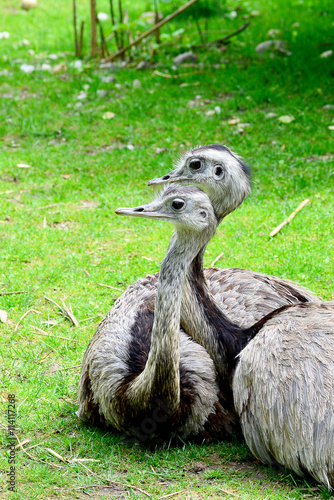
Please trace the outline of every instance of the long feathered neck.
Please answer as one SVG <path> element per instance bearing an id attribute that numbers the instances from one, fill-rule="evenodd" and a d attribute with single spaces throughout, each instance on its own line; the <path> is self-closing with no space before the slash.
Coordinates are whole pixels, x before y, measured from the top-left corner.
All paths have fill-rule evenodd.
<path id="1" fill-rule="evenodd" d="M 192 261 L 184 287 L 184 291 L 181 308 L 181 325 L 192 338 L 206 349 L 214 361 L 218 373 L 221 379 L 230 379 L 231 374 L 236 363 L 236 357 L 252 338 L 256 335 L 266 322 L 274 316 L 290 306 L 284 306 L 270 313 L 249 328 L 242 328 L 229 320 L 214 299 L 207 286 L 204 275 L 203 264 L 203 259 L 206 246 L 204 246 Z"/>
<path id="2" fill-rule="evenodd" d="M 131 384 L 128 396 L 133 402 L 141 408 L 147 407 L 157 398 L 169 407 L 169 413 L 177 412 L 180 402 L 180 378 L 179 373 L 180 351 L 180 309 L 184 284 L 190 265 L 201 245 L 192 238 L 174 236 L 162 264 L 159 275 L 154 312 L 154 320 L 151 337 L 151 346 L 149 354 L 144 370 Z"/>
<path id="3" fill-rule="evenodd" d="M 216 368 L 221 379 L 227 377 L 231 370 L 235 357 L 247 343 L 247 332 L 230 321 L 219 307 L 212 296 L 207 287 L 203 271 L 203 259 L 205 248 L 204 246 L 193 260 L 189 270 L 186 282 L 185 282 L 181 313 L 181 325 L 192 338 L 206 348 L 215 363 Z"/>

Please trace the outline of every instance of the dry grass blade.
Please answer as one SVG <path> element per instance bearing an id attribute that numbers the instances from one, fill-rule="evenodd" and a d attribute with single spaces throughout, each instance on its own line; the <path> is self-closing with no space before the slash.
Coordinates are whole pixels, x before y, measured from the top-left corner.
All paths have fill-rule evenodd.
<path id="1" fill-rule="evenodd" d="M 214 267 L 217 262 L 224 256 L 224 252 L 221 252 L 212 262 L 210 267 Z"/>
<path id="2" fill-rule="evenodd" d="M 64 311 L 66 316 L 71 320 L 74 326 L 78 327 L 79 325 L 79 323 L 75 317 L 73 313 L 71 305 L 67 306 L 63 300 L 62 299 L 63 311 Z"/>
<path id="3" fill-rule="evenodd" d="M 70 460 L 72 461 L 70 462 L 100 462 L 101 460 L 94 459 L 82 458 L 74 458 Z"/>
<path id="4" fill-rule="evenodd" d="M 224 493 L 232 496 L 236 498 L 241 498 L 240 496 L 228 490 L 223 490 L 225 489 L 218 488 L 219 490 L 220 491 Z"/>
<path id="5" fill-rule="evenodd" d="M 0 295 L 3 296 L 7 295 L 11 295 L 24 294 L 30 292 L 28 291 L 22 291 L 6 292 L 1 292 L 0 290 Z"/>
<path id="6" fill-rule="evenodd" d="M 294 212 L 292 212 L 288 218 L 280 224 L 272 231 L 271 232 L 269 236 L 272 237 L 276 235 L 285 225 L 291 222 L 291 220 L 295 217 L 297 213 L 303 209 L 310 201 L 311 200 L 307 199 L 300 204 Z"/>
<path id="7" fill-rule="evenodd" d="M 80 367 L 81 367 L 81 364 L 77 365 L 76 365 L 68 367 L 60 368 L 59 371 L 65 371 L 73 369 Z"/>
<path id="8" fill-rule="evenodd" d="M 169 498 L 177 495 L 186 491 L 186 489 L 185 489 L 172 493 L 159 497 L 159 500 L 161 500 Z"/>
<path id="9" fill-rule="evenodd" d="M 30 440 L 29 439 L 25 439 L 17 445 L 15 447 L 16 449 L 22 447 L 26 444 L 30 442 Z"/>
<path id="10" fill-rule="evenodd" d="M 16 332 L 19 325 L 22 320 L 29 314 L 33 312 L 39 314 L 41 314 L 42 313 L 34 309 L 30 309 L 25 313 L 23 314 L 17 323 L 15 327 L 14 332 Z"/>
<path id="11" fill-rule="evenodd" d="M 50 334 L 39 328 L 33 325 L 31 325 L 29 326 L 35 330 L 36 330 L 36 334 L 37 334 L 49 337 L 53 337 L 53 338 L 65 340 L 70 341 L 77 343 L 78 343 L 78 340 L 65 337 L 61 336 L 58 336 Z"/>
<path id="12" fill-rule="evenodd" d="M 48 301 L 52 303 L 57 306 L 61 313 L 66 317 L 71 320 L 71 321 L 74 325 L 75 326 L 79 326 L 79 322 L 76 319 L 71 308 L 67 307 L 64 301 L 62 300 L 63 307 L 58 304 L 53 300 L 44 295 L 44 298 Z"/>
<path id="13" fill-rule="evenodd" d="M 36 461 L 52 466 L 52 467 L 61 468 L 61 466 L 47 462 L 38 458 L 33 456 L 24 449 L 23 445 L 24 441 L 22 442 L 21 443 L 17 435 L 14 433 L 15 438 L 17 439 L 19 448 L 28 456 L 31 460 Z"/>

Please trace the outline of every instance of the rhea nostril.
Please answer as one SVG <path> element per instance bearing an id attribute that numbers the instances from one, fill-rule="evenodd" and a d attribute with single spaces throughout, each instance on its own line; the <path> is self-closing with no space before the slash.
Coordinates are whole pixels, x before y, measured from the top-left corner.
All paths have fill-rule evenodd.
<path id="1" fill-rule="evenodd" d="M 144 208 L 143 207 L 139 207 L 135 209 L 134 208 L 134 212 L 143 212 L 144 210 Z"/>
<path id="2" fill-rule="evenodd" d="M 162 180 L 166 180 L 170 179 L 170 175 L 166 175 L 162 177 Z"/>

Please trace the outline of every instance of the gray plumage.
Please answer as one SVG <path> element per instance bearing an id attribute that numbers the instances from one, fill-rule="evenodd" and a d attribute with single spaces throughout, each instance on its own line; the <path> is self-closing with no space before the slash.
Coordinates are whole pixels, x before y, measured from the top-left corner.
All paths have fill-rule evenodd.
<path id="1" fill-rule="evenodd" d="M 137 436 L 141 439 L 156 438 L 168 439 L 175 434 L 185 437 L 191 434 L 195 435 L 202 432 L 206 435 L 225 433 L 224 426 L 229 426 L 219 402 L 215 368 L 213 362 L 205 349 L 191 340 L 180 328 L 180 304 L 188 267 L 198 252 L 214 233 L 217 222 L 211 203 L 206 194 L 196 187 L 183 187 L 168 189 L 152 203 L 135 209 L 119 209 L 117 213 L 172 221 L 176 226 L 176 232 L 160 270 L 159 284 L 154 276 L 143 279 L 131 286 L 118 300 L 98 327 L 85 353 L 82 365 L 78 399 L 79 403 L 78 416 L 87 422 L 112 428 L 125 433 Z M 176 205 L 186 205 L 180 212 L 172 204 L 176 198 Z"/>
<path id="2" fill-rule="evenodd" d="M 318 305 L 309 303 L 291 307 L 270 320 L 241 353 L 234 377 L 233 386 L 235 406 L 240 417 L 244 437 L 253 454 L 264 463 L 271 464 L 279 463 L 293 470 L 300 475 L 309 475 L 328 488 L 334 487 L 334 305 L 329 303 Z"/>

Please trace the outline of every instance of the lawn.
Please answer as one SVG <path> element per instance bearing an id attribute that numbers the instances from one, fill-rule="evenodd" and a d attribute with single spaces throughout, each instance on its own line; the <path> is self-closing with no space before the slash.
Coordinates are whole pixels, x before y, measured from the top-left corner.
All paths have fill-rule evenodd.
<path id="1" fill-rule="evenodd" d="M 207 267 L 222 253 L 216 266 L 249 268 L 297 281 L 328 300 L 334 296 L 333 246 L 334 147 L 334 102 L 333 98 L 334 56 L 322 58 L 321 53 L 333 49 L 334 5 L 328 0 L 230 2 L 222 12 L 210 18 L 210 29 L 209 41 L 234 31 L 249 19 L 251 25 L 222 49 L 197 47 L 201 42 L 195 25 L 185 16 L 163 29 L 165 44 L 151 55 L 147 48 L 138 49 L 128 65 L 119 64 L 116 73 L 89 58 L 88 35 L 88 2 L 78 1 L 78 17 L 86 21 L 83 65 L 79 68 L 73 53 L 72 15 L 68 2 L 44 0 L 37 9 L 26 12 L 17 7 L 18 1 L 1 1 L 0 33 L 10 32 L 10 38 L 0 37 L 0 309 L 8 313 L 8 321 L 0 323 L 1 383 L 0 387 L 2 444 L 8 446 L 7 425 L 8 394 L 16 394 L 16 442 L 26 443 L 16 449 L 17 493 L 7 491 L 8 455 L 2 453 L 0 497 L 17 499 L 132 498 L 157 498 L 180 492 L 175 498 L 198 499 L 275 499 L 330 498 L 330 494 L 314 483 L 305 481 L 289 471 L 265 467 L 253 459 L 245 444 L 234 440 L 224 443 L 177 442 L 163 448 L 147 448 L 81 423 L 75 414 L 80 365 L 85 349 L 97 326 L 120 294 L 137 279 L 158 270 L 173 230 L 165 223 L 116 217 L 114 210 L 120 206 L 135 206 L 155 196 L 147 181 L 170 171 L 175 156 L 195 144 L 224 143 L 243 156 L 253 169 L 253 194 L 221 224 L 204 257 Z M 291 55 L 267 52 L 261 58 L 254 49 L 272 29 L 278 29 Z M 172 69 L 174 56 L 191 48 L 198 54 L 198 64 Z M 269 238 L 270 231 L 281 222 L 306 198 L 311 202 L 274 238 Z M 80 326 L 73 326 L 46 297 L 71 308 Z M 150 2 L 125 2 L 132 20 L 150 7 Z M 154 65 L 141 71 L 134 68 L 141 59 L 149 59 Z M 109 13 L 109 2 L 100 0 L 97 9 Z M 20 67 L 24 64 L 34 65 L 34 71 L 26 74 Z M 44 65 L 63 65 L 55 74 Z M 278 120 L 281 115 L 295 118 L 288 124 Z M 174 9 L 168 4 L 162 4 L 165 15 Z M 177 37 L 171 35 L 183 27 L 185 31 Z M 155 72 L 177 76 L 169 79 Z"/>

